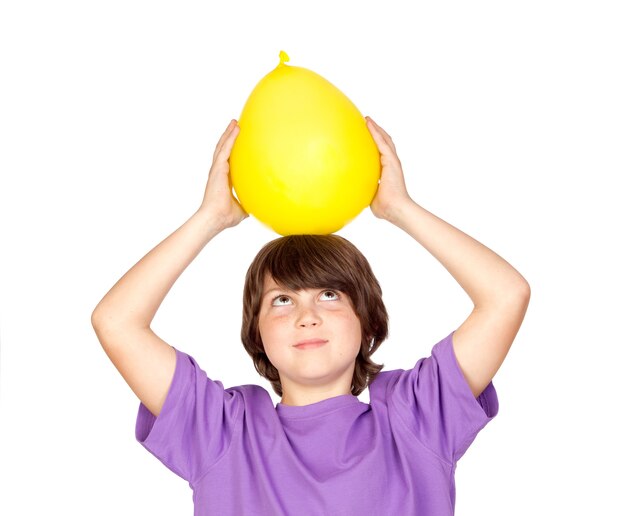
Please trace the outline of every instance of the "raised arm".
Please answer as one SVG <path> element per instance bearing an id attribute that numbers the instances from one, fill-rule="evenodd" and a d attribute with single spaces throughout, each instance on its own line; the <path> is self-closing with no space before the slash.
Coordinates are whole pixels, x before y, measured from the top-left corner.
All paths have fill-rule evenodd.
<path id="1" fill-rule="evenodd" d="M 479 242 L 426 210 L 413 201 L 406 189 L 402 168 L 392 138 L 370 118 L 366 117 L 368 127 L 381 153 L 382 173 L 378 191 L 370 207 L 376 217 L 387 220 L 409 234 L 442 264 L 471 298 L 474 307 L 469 316 L 453 334 L 454 351 L 462 371 L 475 397 L 481 393 L 493 378 L 503 362 L 524 318 L 530 297 L 530 287 L 521 274 L 502 258 Z"/>
<path id="2" fill-rule="evenodd" d="M 224 229 L 237 225 L 247 215 L 233 196 L 229 176 L 228 158 L 239 129 L 234 119 L 229 125 L 216 146 L 203 200 L 200 207 L 184 224 L 148 253 L 123 276 L 102 299 L 93 312 L 91 320 L 96 334 L 106 353 L 125 380 L 144 405 L 156 416 L 160 413 L 173 377 L 175 366 L 175 350 L 152 331 L 150 325 L 161 303 L 177 279 L 210 240 Z"/>

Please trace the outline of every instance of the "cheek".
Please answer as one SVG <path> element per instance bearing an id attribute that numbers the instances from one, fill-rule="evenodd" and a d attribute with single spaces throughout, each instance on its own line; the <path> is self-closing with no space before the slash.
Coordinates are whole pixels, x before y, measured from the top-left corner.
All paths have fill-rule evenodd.
<path id="1" fill-rule="evenodd" d="M 359 341 L 360 343 L 361 327 L 360 321 L 355 314 L 350 314 L 345 317 L 344 324 L 347 332 L 349 332 L 352 336 L 357 335 L 359 336 Z"/>
<path id="2" fill-rule="evenodd" d="M 361 325 L 358 319 L 354 325 L 354 331 L 353 335 L 354 341 L 354 352 L 355 358 L 359 353 L 361 348 L 362 334 L 362 330 Z"/>
<path id="3" fill-rule="evenodd" d="M 265 318 L 265 319 L 259 321 L 258 330 L 264 347 L 269 356 L 269 350 L 271 351 L 277 341 L 281 340 L 280 336 L 283 325 L 276 319 Z"/>
<path id="4" fill-rule="evenodd" d="M 360 321 L 354 314 L 348 314 L 342 321 L 343 331 L 345 336 L 349 343 L 349 353 L 355 356 L 359 353 L 361 345 L 362 333 Z"/>
<path id="5" fill-rule="evenodd" d="M 261 341 L 265 349 L 267 350 L 268 344 L 271 343 L 272 339 L 271 332 L 266 325 L 261 325 L 260 323 L 258 329 L 261 340 Z"/>

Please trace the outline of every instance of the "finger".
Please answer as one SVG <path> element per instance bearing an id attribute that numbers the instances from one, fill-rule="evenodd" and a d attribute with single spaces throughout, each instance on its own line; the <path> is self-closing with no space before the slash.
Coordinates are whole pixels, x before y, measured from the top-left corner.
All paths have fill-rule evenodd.
<path id="1" fill-rule="evenodd" d="M 213 158 L 215 161 L 215 158 L 221 149 L 224 143 L 229 136 L 237 125 L 237 120 L 232 119 L 229 123 L 226 129 L 219 139 L 214 152 Z"/>
<path id="2" fill-rule="evenodd" d="M 223 159 L 225 161 L 229 159 L 233 145 L 240 131 L 240 127 L 236 123 L 232 128 L 226 138 L 222 143 L 221 147 L 218 152 L 219 159 Z"/>
<path id="3" fill-rule="evenodd" d="M 372 124 L 381 134 L 386 144 L 395 152 L 396 150 L 395 145 L 390 135 L 372 119 L 370 117 L 366 117 Z"/>
<path id="4" fill-rule="evenodd" d="M 375 128 L 380 132 L 385 143 L 395 150 L 395 146 L 391 137 L 385 130 L 372 119 L 369 117 L 367 117 Z"/>
<path id="5" fill-rule="evenodd" d="M 236 124 L 236 120 L 232 119 L 229 123 L 225 131 L 224 132 L 221 136 L 216 145 L 213 157 L 215 158 L 223 146 L 224 143 L 232 131 L 234 127 Z"/>
<path id="6" fill-rule="evenodd" d="M 396 152 L 392 142 L 390 143 L 386 137 L 381 129 L 371 118 L 367 117 L 369 122 L 368 127 L 378 147 L 381 154 L 385 154 L 389 152 Z"/>

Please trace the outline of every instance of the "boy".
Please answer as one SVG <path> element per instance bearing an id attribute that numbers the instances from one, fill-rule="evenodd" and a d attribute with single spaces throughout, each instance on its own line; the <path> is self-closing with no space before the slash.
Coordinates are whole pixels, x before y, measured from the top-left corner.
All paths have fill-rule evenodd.
<path id="1" fill-rule="evenodd" d="M 529 285 L 512 266 L 478 242 L 415 204 L 406 190 L 401 164 L 390 136 L 367 116 L 365 121 L 380 151 L 382 168 L 378 191 L 370 206 L 373 213 L 404 230 L 443 264 L 473 301 L 474 309 L 458 329 L 433 347 L 432 356 L 418 361 L 412 369 L 383 372 L 369 357 L 386 336 L 386 315 L 378 286 L 364 258 L 341 237 L 289 237 L 272 242 L 263 248 L 249 269 L 244 294 L 243 341 L 258 370 L 283 398 L 274 409 L 268 393 L 258 385 L 224 389 L 220 382 L 208 379 L 192 358 L 169 346 L 150 330 L 150 324 L 162 300 L 182 272 L 210 240 L 222 230 L 236 225 L 247 216 L 232 194 L 228 176 L 228 158 L 239 128 L 233 119 L 218 142 L 201 207 L 187 222 L 149 253 L 119 280 L 94 310 L 91 321 L 106 352 L 141 402 L 135 432 L 139 441 L 193 487 L 195 515 L 452 515 L 455 501 L 454 467 L 480 430 L 498 411 L 497 397 L 491 380 L 503 361 L 523 320 L 530 296 Z M 355 395 L 370 383 L 370 404 L 361 403 Z"/>

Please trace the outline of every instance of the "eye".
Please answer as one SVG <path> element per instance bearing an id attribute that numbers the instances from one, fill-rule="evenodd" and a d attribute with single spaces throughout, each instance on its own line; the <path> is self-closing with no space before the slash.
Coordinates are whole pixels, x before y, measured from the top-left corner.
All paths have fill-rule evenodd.
<path id="1" fill-rule="evenodd" d="M 325 301 L 329 301 L 338 300 L 340 295 L 336 292 L 332 290 L 327 290 L 322 292 L 321 296 L 321 300 Z"/>
<path id="2" fill-rule="evenodd" d="M 280 295 L 272 299 L 272 306 L 285 306 L 291 304 L 291 300 L 288 296 L 284 295 Z"/>

